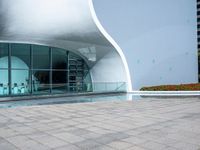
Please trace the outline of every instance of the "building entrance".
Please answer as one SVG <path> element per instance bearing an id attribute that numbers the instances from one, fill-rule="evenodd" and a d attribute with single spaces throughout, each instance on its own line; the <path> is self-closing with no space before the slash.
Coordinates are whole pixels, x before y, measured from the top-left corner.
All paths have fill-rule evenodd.
<path id="1" fill-rule="evenodd" d="M 24 44 L 16 44 L 0 43 L 0 96 L 19 95 L 42 94 L 58 94 L 63 93 L 86 92 L 91 92 L 92 88 L 91 79 L 88 67 L 83 58 L 69 51 L 57 48 L 50 47 L 38 45 Z"/>

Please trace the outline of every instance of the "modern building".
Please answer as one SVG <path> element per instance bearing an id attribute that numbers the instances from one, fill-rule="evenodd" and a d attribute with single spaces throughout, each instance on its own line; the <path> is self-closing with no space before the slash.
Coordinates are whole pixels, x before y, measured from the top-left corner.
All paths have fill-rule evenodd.
<path id="1" fill-rule="evenodd" d="M 0 96 L 34 95 L 70 93 L 128 91 L 137 90 L 143 86 L 152 85 L 178 83 L 188 83 L 197 81 L 197 60 L 196 49 L 192 49 L 195 44 L 195 30 L 191 27 L 194 23 L 177 22 L 179 23 L 175 29 L 169 25 L 175 23 L 170 21 L 166 29 L 157 30 L 156 28 L 152 29 L 154 32 L 143 37 L 132 29 L 140 31 L 140 26 L 133 26 L 130 30 L 131 36 L 138 35 L 131 43 L 132 47 L 125 47 L 117 37 L 115 33 L 119 33 L 123 34 L 123 30 L 119 30 L 111 34 L 116 38 L 123 50 L 119 46 L 103 28 L 104 25 L 109 28 L 106 24 L 106 20 L 102 19 L 101 13 L 98 13 L 102 22 L 100 23 L 96 15 L 95 9 L 97 5 L 93 6 L 93 0 L 15 0 L 15 3 L 11 0 L 0 0 Z M 164 42 L 158 47 L 151 45 L 157 45 L 159 41 L 155 41 L 158 37 L 169 40 L 160 42 Z M 177 44 L 171 35 L 166 33 L 175 33 L 178 39 Z M 163 54 L 165 43 L 168 43 L 170 49 Z M 152 3 L 149 8 L 157 7 L 160 3 Z M 149 14 L 149 18 L 160 13 L 155 11 L 155 14 Z M 147 50 L 148 39 L 152 43 Z M 149 21 L 150 28 L 152 22 L 156 22 L 155 20 Z M 128 17 L 126 21 L 136 19 Z M 184 43 L 184 41 L 191 37 L 190 41 Z M 185 67 L 189 67 L 191 69 L 189 73 Z M 138 11 L 138 18 L 143 17 Z M 177 17 L 184 15 L 178 13 Z M 185 5 L 189 0 L 184 0 Z M 125 18 L 119 18 L 123 22 Z M 142 3 L 140 2 L 136 1 L 135 4 Z M 127 7 L 129 2 L 134 1 L 127 1 Z M 184 67 L 180 68 L 181 63 Z M 142 2 L 145 5 L 150 4 Z M 166 34 L 167 38 L 162 35 Z M 185 17 L 181 18 L 185 21 Z M 155 51 L 150 52 L 154 48 Z M 143 5 L 138 5 L 139 8 Z M 184 24 L 183 28 L 179 29 Z"/>
<path id="2" fill-rule="evenodd" d="M 44 0 L 16 0 L 14 4 L 12 0 L 1 0 L 0 3 L 0 96 L 22 95 L 37 94 L 52 94 L 81 92 L 101 92 L 124 91 L 131 90 L 131 86 L 130 77 L 126 61 L 122 51 L 118 46 L 102 28 L 96 17 L 92 2 L 87 0 L 58 0 L 54 1 Z"/>

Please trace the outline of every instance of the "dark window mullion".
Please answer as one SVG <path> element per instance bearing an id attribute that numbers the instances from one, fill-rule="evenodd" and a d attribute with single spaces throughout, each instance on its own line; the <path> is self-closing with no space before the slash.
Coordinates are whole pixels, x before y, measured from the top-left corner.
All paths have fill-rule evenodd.
<path id="1" fill-rule="evenodd" d="M 67 86 L 67 91 L 68 93 L 70 89 L 69 88 L 69 52 L 68 51 L 66 52 L 67 56 L 67 69 L 66 67 L 67 73 L 67 78 L 66 76 L 67 80 L 66 82 Z"/>
<path id="2" fill-rule="evenodd" d="M 33 47 L 34 46 L 30 45 L 30 77 L 29 82 L 30 86 L 29 84 L 30 90 L 30 94 L 33 94 Z"/>
<path id="3" fill-rule="evenodd" d="M 13 94 L 12 93 L 12 86 L 11 73 L 11 66 L 12 68 L 11 63 L 11 45 L 9 42 L 8 47 L 8 81 L 9 91 L 9 95 Z"/>
<path id="4" fill-rule="evenodd" d="M 53 48 L 49 47 L 49 62 L 50 66 L 49 77 L 50 91 L 51 94 L 52 92 L 52 49 Z"/>

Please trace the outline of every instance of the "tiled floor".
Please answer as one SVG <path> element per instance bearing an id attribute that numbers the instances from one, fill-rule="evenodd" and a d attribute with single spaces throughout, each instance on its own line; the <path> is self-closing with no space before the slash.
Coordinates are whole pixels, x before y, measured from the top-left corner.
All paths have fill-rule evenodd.
<path id="1" fill-rule="evenodd" d="M 100 102 L 91 103 L 73 104 L 48 105 L 11 108 L 4 108 L 0 109 L 0 150 L 45 150 L 49 149 L 58 150 L 166 150 L 200 150 L 200 98 L 191 98 L 177 99 L 173 98 L 171 99 L 148 99 L 136 101 Z"/>

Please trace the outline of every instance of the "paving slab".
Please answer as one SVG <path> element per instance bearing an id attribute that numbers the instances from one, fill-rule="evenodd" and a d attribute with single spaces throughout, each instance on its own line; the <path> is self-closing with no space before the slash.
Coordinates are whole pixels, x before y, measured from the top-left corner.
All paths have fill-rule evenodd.
<path id="1" fill-rule="evenodd" d="M 23 150 L 28 149 L 32 150 L 36 149 L 45 150 L 114 150 L 165 150 L 181 150 L 185 149 L 190 150 L 200 150 L 200 98 L 197 97 L 193 98 L 146 98 L 135 101 L 113 101 L 86 103 L 66 104 L 45 105 L 33 106 L 27 106 L 12 108 L 0 108 L 0 149 L 5 150 Z"/>

